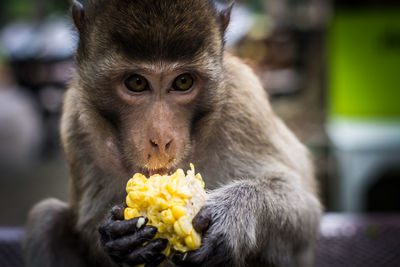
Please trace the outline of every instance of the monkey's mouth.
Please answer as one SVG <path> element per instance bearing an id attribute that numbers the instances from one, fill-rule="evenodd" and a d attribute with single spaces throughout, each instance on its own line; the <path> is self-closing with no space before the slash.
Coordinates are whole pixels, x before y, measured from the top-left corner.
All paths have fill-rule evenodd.
<path id="1" fill-rule="evenodd" d="M 142 173 L 144 175 L 147 177 L 149 177 L 156 174 L 163 175 L 168 175 L 172 174 L 175 170 L 175 168 L 171 167 L 169 168 L 161 168 L 155 169 L 143 168 Z"/>
<path id="2" fill-rule="evenodd" d="M 147 177 L 149 177 L 156 174 L 163 175 L 170 175 L 174 173 L 177 170 L 175 158 L 171 158 L 168 162 L 162 161 L 154 161 L 145 163 L 141 168 L 141 173 Z"/>

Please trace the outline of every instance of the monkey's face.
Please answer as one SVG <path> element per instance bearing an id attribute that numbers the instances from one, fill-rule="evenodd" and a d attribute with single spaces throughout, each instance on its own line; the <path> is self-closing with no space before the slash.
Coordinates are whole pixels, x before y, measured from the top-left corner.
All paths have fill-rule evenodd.
<path id="1" fill-rule="evenodd" d="M 172 170 L 190 151 L 192 141 L 191 132 L 194 116 L 198 110 L 197 106 L 201 105 L 201 101 L 204 94 L 204 81 L 202 77 L 193 71 L 177 68 L 173 64 L 166 68 L 143 66 L 126 74 L 123 79 L 116 87 L 116 94 L 124 107 L 121 111 L 121 147 L 129 165 L 137 165 L 143 172 L 154 173 L 165 173 Z M 128 162 L 133 158 L 137 162 Z"/>

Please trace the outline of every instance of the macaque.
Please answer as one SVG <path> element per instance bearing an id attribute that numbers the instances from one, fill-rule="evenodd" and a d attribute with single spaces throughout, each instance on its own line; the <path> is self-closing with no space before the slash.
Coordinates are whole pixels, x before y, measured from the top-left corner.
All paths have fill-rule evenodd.
<path id="1" fill-rule="evenodd" d="M 65 95 L 61 127 L 62 142 L 72 177 L 68 204 L 56 199 L 47 199 L 37 204 L 32 210 L 28 220 L 25 244 L 27 266 L 43 267 L 90 266 L 100 267 L 145 265 L 157 266 L 166 259 L 161 252 L 168 245 L 166 240 L 154 238 L 157 228 L 146 224 L 137 229 L 138 218 L 123 220 L 123 204 L 126 196 L 125 184 L 136 171 L 146 175 L 171 173 L 178 168 L 187 169 L 191 162 L 202 175 L 209 191 L 209 198 L 193 221 L 194 228 L 202 234 L 202 244 L 199 249 L 183 254 L 177 253 L 166 263 L 172 266 L 312 266 L 321 210 L 313 168 L 307 150 L 272 111 L 265 91 L 252 70 L 238 59 L 224 51 L 224 35 L 230 19 L 230 8 L 218 11 L 211 0 L 93 0 L 85 6 L 72 2 L 72 16 L 79 34 L 79 44 L 76 56 L 76 73 Z"/>

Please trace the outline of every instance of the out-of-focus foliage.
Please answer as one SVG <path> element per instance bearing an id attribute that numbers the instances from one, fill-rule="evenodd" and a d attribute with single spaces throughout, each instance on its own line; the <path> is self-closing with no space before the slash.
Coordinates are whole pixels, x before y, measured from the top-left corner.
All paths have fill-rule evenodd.
<path id="1" fill-rule="evenodd" d="M 0 0 L 0 25 L 3 25 L 8 22 L 12 20 L 19 19 L 39 19 L 52 13 L 65 13 L 68 8 L 69 4 L 68 0 L 11 0 Z"/>

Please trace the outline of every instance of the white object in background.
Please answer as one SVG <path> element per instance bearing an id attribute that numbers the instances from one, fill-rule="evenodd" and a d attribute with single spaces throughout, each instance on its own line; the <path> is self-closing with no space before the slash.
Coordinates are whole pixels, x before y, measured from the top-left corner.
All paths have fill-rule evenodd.
<path id="1" fill-rule="evenodd" d="M 342 119 L 337 119 L 328 123 L 327 128 L 327 132 L 333 147 L 333 151 L 337 164 L 337 180 L 332 181 L 331 194 L 334 199 L 333 206 L 340 211 L 359 212 L 364 211 L 366 207 L 366 195 L 367 191 L 381 176 L 388 169 L 400 166 L 400 121 L 381 121 Z"/>

